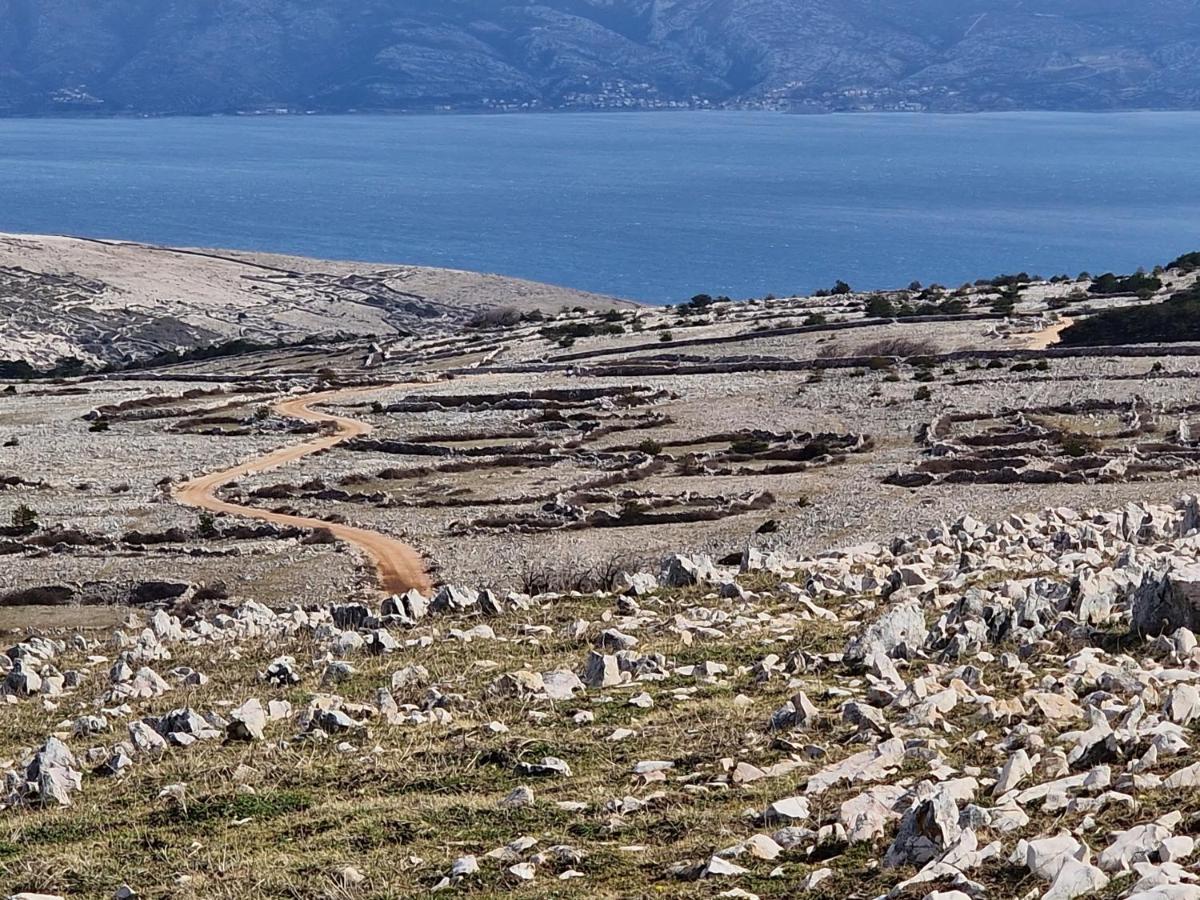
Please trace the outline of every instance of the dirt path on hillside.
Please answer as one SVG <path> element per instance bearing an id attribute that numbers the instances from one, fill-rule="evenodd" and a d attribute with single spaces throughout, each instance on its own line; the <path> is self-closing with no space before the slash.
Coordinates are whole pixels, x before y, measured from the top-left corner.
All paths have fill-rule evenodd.
<path id="1" fill-rule="evenodd" d="M 1061 333 L 1075 321 L 1071 318 L 1065 317 L 1057 322 L 1032 335 L 1025 349 L 1034 350 L 1044 350 L 1057 343 Z"/>
<path id="2" fill-rule="evenodd" d="M 369 388 L 322 392 L 287 399 L 274 404 L 274 410 L 279 414 L 311 422 L 335 424 L 335 431 L 306 442 L 285 447 L 230 468 L 194 479 L 175 487 L 174 497 L 180 503 L 191 507 L 293 527 L 326 529 L 338 539 L 358 547 L 373 561 L 378 572 L 381 589 L 387 594 L 401 593 L 413 587 L 428 594 L 431 585 L 420 556 L 415 550 L 397 539 L 369 530 L 308 517 L 288 515 L 232 503 L 219 499 L 215 492 L 226 483 L 245 476 L 274 469 L 345 441 L 371 432 L 371 426 L 358 420 L 315 411 L 313 406 L 373 391 Z"/>

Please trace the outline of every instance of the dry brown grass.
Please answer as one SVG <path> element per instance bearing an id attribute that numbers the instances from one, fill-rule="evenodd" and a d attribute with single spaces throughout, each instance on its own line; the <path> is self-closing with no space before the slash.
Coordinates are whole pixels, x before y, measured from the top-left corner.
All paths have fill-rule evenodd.
<path id="1" fill-rule="evenodd" d="M 483 875 L 454 889 L 478 897 L 511 892 L 519 897 L 710 897 L 734 885 L 768 898 L 797 897 L 801 880 L 820 865 L 836 873 L 807 897 L 837 899 L 876 897 L 913 872 L 879 868 L 882 846 L 860 845 L 819 864 L 795 850 L 771 862 L 740 857 L 750 874 L 714 882 L 683 882 L 666 873 L 674 862 L 701 860 L 762 830 L 750 813 L 802 790 L 811 771 L 863 748 L 837 714 L 841 700 L 829 687 L 865 692 L 866 684 L 837 668 L 757 683 L 747 668 L 767 654 L 839 652 L 847 639 L 844 623 L 808 622 L 783 630 L 769 620 L 692 644 L 662 625 L 638 630 L 639 653 L 660 652 L 675 666 L 706 661 L 726 663 L 731 670 L 710 684 L 682 678 L 579 693 L 571 703 L 492 698 L 486 688 L 497 675 L 517 668 L 578 670 L 614 601 L 580 596 L 489 621 L 500 639 L 463 643 L 448 637 L 448 630 L 481 622 L 437 620 L 398 637 L 431 637 L 434 643 L 383 657 L 354 654 L 355 675 L 330 689 L 351 701 L 369 703 L 395 670 L 414 662 L 426 667 L 443 693 L 462 695 L 453 724 L 391 727 L 375 719 L 365 734 L 320 740 L 298 737 L 294 722 L 271 724 L 267 741 L 257 745 L 206 743 L 139 762 L 129 778 L 109 781 L 88 774 L 72 808 L 0 812 L 0 891 L 41 890 L 73 897 L 108 897 L 124 881 L 149 898 L 400 898 L 426 893 L 462 854 L 478 854 Z M 159 714 L 180 706 L 221 711 L 250 697 L 289 699 L 299 709 L 319 690 L 318 645 L 306 637 L 281 642 L 173 647 L 174 659 L 154 666 L 192 665 L 212 677 L 208 685 L 135 704 L 135 715 Z M 827 716 L 821 728 L 794 738 L 822 746 L 829 755 L 786 776 L 738 786 L 723 783 L 723 757 L 765 766 L 788 758 L 763 727 L 771 712 L 801 687 Z M 95 709 L 108 665 L 99 665 L 90 684 L 48 711 L 28 700 L 2 708 L 0 759 L 17 758 L 62 722 Z M 642 601 L 644 610 L 661 624 L 699 604 L 747 617 L 796 611 L 773 590 L 778 577 L 757 574 L 745 580 L 764 592 L 749 604 L 718 600 L 696 588 Z M 538 839 L 538 849 L 566 844 L 582 852 L 581 879 L 558 881 L 563 865 L 540 867 L 534 883 L 518 884 L 488 853 L 523 835 Z M 979 727 L 976 708 L 961 704 L 949 717 L 948 729 L 931 735 L 951 765 L 999 766 L 1004 757 L 990 747 L 963 746 L 960 738 Z M 258 679 L 269 660 L 283 653 L 296 656 L 305 674 L 300 686 L 272 689 Z M 570 778 L 522 779 L 513 765 L 548 755 L 564 758 L 574 770 Z M 813 800 L 812 827 L 836 819 L 840 804 L 864 788 L 844 784 Z M 634 763 L 650 758 L 675 762 L 668 781 L 641 786 L 630 776 Z M 604 811 L 608 799 L 664 793 L 652 808 L 621 817 Z M 497 802 L 521 782 L 535 790 L 534 807 L 501 810 Z M 994 663 L 982 667 L 985 682 L 1003 695 L 1023 688 Z M 927 763 L 912 758 L 896 777 L 914 783 L 929 774 Z M 360 869 L 367 881 L 355 888 L 341 885 L 336 872 L 348 864 Z M 578 618 L 593 623 L 585 640 L 567 637 L 565 627 Z M 656 699 L 649 711 L 629 706 L 626 699 L 644 689 Z M 164 787 L 186 784 L 185 804 L 158 797 Z M 1004 895 L 1005 869 L 980 876 Z M 239 767 L 249 767 L 251 794 L 233 782 Z M 607 739 L 618 726 L 636 730 L 636 736 L 615 743 Z M 583 708 L 595 714 L 594 723 L 577 725 L 571 716 Z M 583 812 L 560 810 L 556 801 L 584 801 Z M 102 740 L 70 740 L 77 754 Z M 399 702 L 418 700 L 422 689 L 398 692 Z M 484 726 L 503 721 L 509 733 L 495 735 Z M 531 639 L 528 626 L 548 626 L 551 632 Z M 919 661 L 905 675 L 911 679 L 926 669 Z M 77 655 L 59 667 L 81 664 Z"/>

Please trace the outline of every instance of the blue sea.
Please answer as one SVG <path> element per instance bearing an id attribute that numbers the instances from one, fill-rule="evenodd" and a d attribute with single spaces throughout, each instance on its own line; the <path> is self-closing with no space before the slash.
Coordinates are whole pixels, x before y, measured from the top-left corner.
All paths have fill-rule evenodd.
<path id="1" fill-rule="evenodd" d="M 653 302 L 672 302 L 699 292 L 745 297 L 814 290 L 844 278 L 857 288 L 900 287 L 914 279 L 952 284 L 1009 271 L 1051 274 L 1147 268 L 1200 245 L 1200 113 L 796 116 L 746 112 L 672 113 L 72 120 L 0 120 L 0 231 L 63 233 L 193 246 L 225 247 L 496 272 Z"/>

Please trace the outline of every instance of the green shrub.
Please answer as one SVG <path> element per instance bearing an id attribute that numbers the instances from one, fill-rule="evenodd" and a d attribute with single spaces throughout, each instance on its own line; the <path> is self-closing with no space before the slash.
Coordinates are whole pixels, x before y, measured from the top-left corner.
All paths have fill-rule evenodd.
<path id="1" fill-rule="evenodd" d="M 1200 269 L 1200 252 L 1191 252 L 1180 256 L 1167 265 L 1166 269 L 1176 269 L 1188 273 Z"/>
<path id="2" fill-rule="evenodd" d="M 197 533 L 204 538 L 215 538 L 218 534 L 216 526 L 215 518 L 212 512 L 208 510 L 202 510 L 198 513 L 197 522 Z"/>
<path id="3" fill-rule="evenodd" d="M 1149 291 L 1151 296 L 1164 285 L 1160 278 L 1140 272 L 1122 278 L 1110 272 L 1098 276 L 1093 282 L 1089 290 L 1094 295 L 1135 294 L 1144 290 Z"/>
<path id="4" fill-rule="evenodd" d="M 13 527 L 23 532 L 31 532 L 36 530 L 38 526 L 38 513 L 32 508 L 26 504 L 21 504 L 14 509 L 11 515 L 11 522 Z"/>
<path id="5" fill-rule="evenodd" d="M 1065 346 L 1106 346 L 1122 344 L 1200 342 L 1200 290 L 1194 288 L 1157 303 L 1102 311 L 1076 321 L 1060 334 L 1060 343 Z"/>
<path id="6" fill-rule="evenodd" d="M 886 297 L 880 294 L 873 294 L 868 299 L 865 305 L 864 311 L 867 316 L 873 318 L 891 318 L 895 316 L 896 312 L 892 302 Z"/>

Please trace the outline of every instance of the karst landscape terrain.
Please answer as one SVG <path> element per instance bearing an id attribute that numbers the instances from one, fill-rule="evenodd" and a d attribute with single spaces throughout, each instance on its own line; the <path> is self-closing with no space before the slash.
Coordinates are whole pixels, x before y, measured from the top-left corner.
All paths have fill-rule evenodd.
<path id="1" fill-rule="evenodd" d="M 1200 821 L 1200 397 L 1200 254 L 1133 273 L 987 275 L 974 284 L 859 292 L 844 281 L 812 297 L 707 297 L 663 308 L 475 273 L 9 234 L 0 239 L 0 586 L 0 773 L 0 893 L 18 897 L 357 898 L 426 896 L 769 898 L 1197 898 Z"/>

